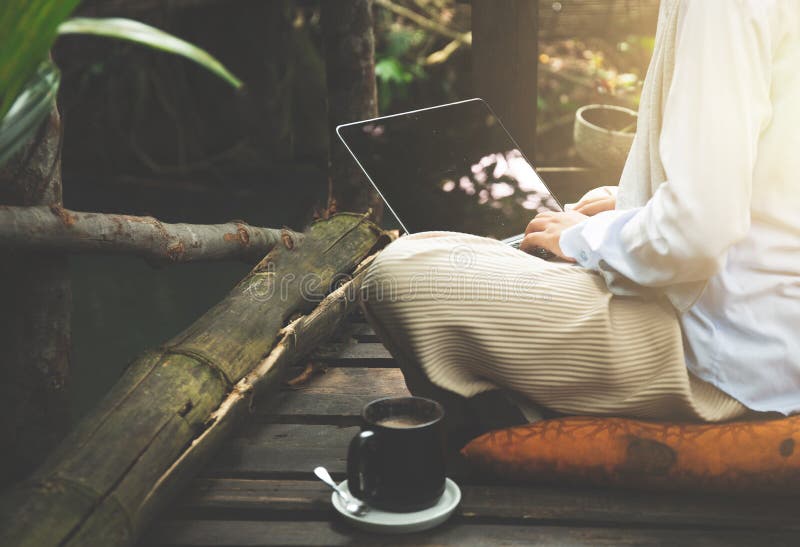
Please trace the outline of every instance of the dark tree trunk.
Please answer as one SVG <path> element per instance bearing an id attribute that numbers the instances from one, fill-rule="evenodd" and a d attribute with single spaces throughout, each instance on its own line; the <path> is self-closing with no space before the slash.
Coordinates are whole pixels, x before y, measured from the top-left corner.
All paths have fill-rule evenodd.
<path id="1" fill-rule="evenodd" d="M 70 336 L 71 295 L 67 257 L 62 255 L 3 251 L 0 257 L 0 406 L 0 438 L 5 439 L 0 454 L 0 486 L 21 478 L 39 464 L 65 433 L 70 418 L 66 390 Z M 58 111 L 54 108 L 34 139 L 6 164 L 0 168 L 0 204 L 19 205 L 60 205 L 62 200 L 60 163 L 61 125 Z"/>
<path id="2" fill-rule="evenodd" d="M 472 0 L 472 27 L 473 83 L 475 94 L 487 100 L 517 142 L 528 159 L 533 162 L 536 134 L 538 43 L 538 0 Z"/>
<path id="3" fill-rule="evenodd" d="M 338 210 L 362 212 L 369 208 L 373 209 L 374 218 L 379 219 L 382 212 L 382 202 L 335 133 L 335 127 L 340 124 L 371 118 L 378 116 L 375 74 L 372 0 L 321 1 L 321 19 L 324 41 L 328 95 L 329 122 L 331 126 L 330 149 L 330 174 L 332 181 L 332 195 Z"/>

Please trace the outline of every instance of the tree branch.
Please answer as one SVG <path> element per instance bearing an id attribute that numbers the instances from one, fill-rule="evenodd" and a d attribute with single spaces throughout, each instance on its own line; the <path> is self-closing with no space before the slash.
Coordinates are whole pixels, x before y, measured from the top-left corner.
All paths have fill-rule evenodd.
<path id="1" fill-rule="evenodd" d="M 459 42 L 465 45 L 471 45 L 472 41 L 472 36 L 471 32 L 461 33 L 451 29 L 441 24 L 411 10 L 403 6 L 396 4 L 390 0 L 375 0 L 375 3 L 399 16 L 404 17 L 412 21 L 422 28 Z"/>
<path id="2" fill-rule="evenodd" d="M 440 50 L 433 52 L 426 57 L 424 64 L 429 66 L 432 65 L 441 64 L 447 61 L 453 53 L 462 47 L 462 43 L 457 40 L 453 40 Z"/>
<path id="3" fill-rule="evenodd" d="M 40 252 L 127 254 L 137 256 L 154 263 L 173 263 L 203 260 L 226 260 L 237 259 L 254 263 L 279 243 L 290 247 L 299 242 L 303 235 L 288 230 L 254 227 L 238 221 L 215 225 L 177 224 L 165 224 L 154 218 L 111 214 L 76 212 L 55 205 L 51 206 L 22 207 L 0 206 L 0 248 L 5 247 Z"/>

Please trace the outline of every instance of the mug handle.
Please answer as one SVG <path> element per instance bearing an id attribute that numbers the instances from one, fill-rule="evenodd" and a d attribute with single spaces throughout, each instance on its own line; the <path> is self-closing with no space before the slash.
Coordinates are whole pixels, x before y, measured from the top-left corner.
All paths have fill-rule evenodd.
<path id="1" fill-rule="evenodd" d="M 376 435 L 374 431 L 368 430 L 360 431 L 351 441 L 348 449 L 347 466 L 348 489 L 353 496 L 360 499 L 365 500 L 375 495 L 377 486 L 374 482 L 375 475 L 370 464 L 370 460 L 369 455 L 365 453 L 373 447 L 376 441 Z"/>

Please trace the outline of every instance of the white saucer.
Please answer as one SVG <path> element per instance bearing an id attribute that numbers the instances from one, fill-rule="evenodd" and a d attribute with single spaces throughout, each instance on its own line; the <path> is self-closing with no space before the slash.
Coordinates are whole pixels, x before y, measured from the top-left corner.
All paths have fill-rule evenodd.
<path id="1" fill-rule="evenodd" d="M 333 491 L 331 500 L 334 507 L 343 517 L 354 525 L 368 531 L 392 534 L 410 533 L 430 529 L 446 521 L 455 510 L 461 499 L 461 491 L 455 482 L 447 477 L 444 493 L 434 506 L 420 511 L 404 513 L 385 511 L 371 507 L 365 515 L 357 516 L 347 512 L 338 494 Z M 339 487 L 349 493 L 346 480 L 339 484 Z"/>

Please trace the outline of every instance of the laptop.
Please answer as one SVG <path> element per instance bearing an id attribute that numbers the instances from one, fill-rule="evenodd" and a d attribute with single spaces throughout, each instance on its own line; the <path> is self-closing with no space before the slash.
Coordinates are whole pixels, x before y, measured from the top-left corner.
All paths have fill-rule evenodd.
<path id="1" fill-rule="evenodd" d="M 519 246 L 529 221 L 542 211 L 562 211 L 562 206 L 539 176 L 494 112 L 484 100 L 478 98 L 337 126 L 337 134 L 379 194 L 404 231 L 408 233 L 427 231 L 456 231 L 494 238 L 515 247 Z M 550 255 L 542 249 L 541 255 Z"/>

